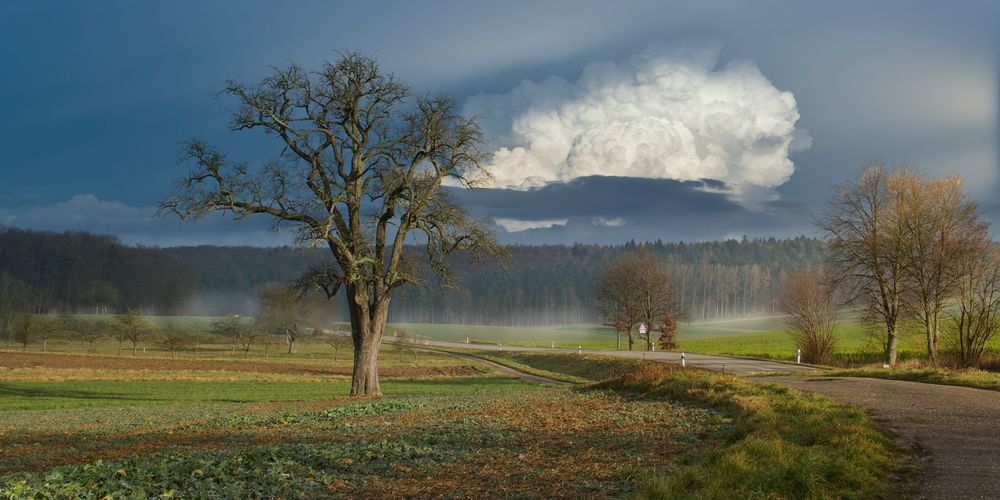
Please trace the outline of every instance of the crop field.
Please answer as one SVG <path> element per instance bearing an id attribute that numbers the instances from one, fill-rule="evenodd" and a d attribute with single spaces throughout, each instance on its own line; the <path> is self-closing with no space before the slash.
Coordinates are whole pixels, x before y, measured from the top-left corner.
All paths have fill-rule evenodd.
<path id="1" fill-rule="evenodd" d="M 270 496 L 501 496 L 528 491 L 543 496 L 619 495 L 637 489 L 648 471 L 665 470 L 730 421 L 716 411 L 683 403 L 643 400 L 613 392 L 535 385 L 489 373 L 464 361 L 438 354 L 420 354 L 437 373 L 410 372 L 387 355 L 382 371 L 404 370 L 383 380 L 384 399 L 352 400 L 346 398 L 349 380 L 336 371 L 319 371 L 314 365 L 277 362 L 195 360 L 0 352 L 0 357 L 0 496 L 226 496 L 243 497 L 261 493 Z"/>

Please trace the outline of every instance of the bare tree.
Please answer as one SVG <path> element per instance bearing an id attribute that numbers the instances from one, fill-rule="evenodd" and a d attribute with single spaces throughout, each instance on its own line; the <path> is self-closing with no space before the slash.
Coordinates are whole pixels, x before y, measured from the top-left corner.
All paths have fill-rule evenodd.
<path id="1" fill-rule="evenodd" d="M 115 316 L 115 337 L 118 342 L 118 354 L 120 357 L 122 344 L 127 341 L 131 343 L 132 347 L 132 356 L 136 357 L 138 343 L 150 331 L 150 326 L 141 311 L 134 309 L 128 309 L 125 313 Z"/>
<path id="2" fill-rule="evenodd" d="M 334 349 L 334 361 L 338 360 L 341 349 L 346 348 L 350 339 L 347 335 L 343 335 L 338 332 L 326 334 L 324 337 L 325 342 Z"/>
<path id="3" fill-rule="evenodd" d="M 257 320 L 262 329 L 266 331 L 283 335 L 288 346 L 288 354 L 292 353 L 295 341 L 302 335 L 313 316 L 310 310 L 310 303 L 304 300 L 300 293 L 294 288 L 272 283 L 262 287 L 258 295 L 259 309 Z"/>
<path id="4" fill-rule="evenodd" d="M 20 311 L 15 314 L 11 326 L 11 331 L 15 340 L 22 345 L 22 350 L 26 351 L 29 344 L 33 341 L 35 332 L 34 323 L 34 315 L 26 311 Z"/>
<path id="5" fill-rule="evenodd" d="M 962 270 L 958 283 L 957 306 L 952 314 L 952 319 L 948 333 L 957 354 L 958 361 L 962 366 L 971 367 L 979 364 L 990 340 L 995 337 L 1000 327 L 1000 257 L 994 248 L 975 254 L 965 255 L 961 262 Z"/>
<path id="6" fill-rule="evenodd" d="M 889 172 L 880 161 L 865 164 L 857 179 L 837 188 L 818 224 L 825 233 L 826 247 L 830 266 L 836 279 L 836 284 L 846 291 L 847 300 L 865 307 L 865 315 L 880 324 L 885 334 L 883 340 L 885 365 L 894 366 L 897 358 L 898 327 L 900 319 L 906 315 L 904 297 L 909 292 L 905 271 L 907 251 L 905 239 L 896 216 L 891 184 L 894 173 Z"/>
<path id="7" fill-rule="evenodd" d="M 505 253 L 495 240 L 488 223 L 468 218 L 463 209 L 441 187 L 445 180 L 471 187 L 479 181 L 482 135 L 476 120 L 460 117 L 455 99 L 445 96 L 413 98 L 408 88 L 383 71 L 373 59 L 350 53 L 312 73 L 294 65 L 276 69 L 256 86 L 230 82 L 223 92 L 241 103 L 232 120 L 232 130 L 261 130 L 278 140 L 282 156 L 258 169 L 229 162 L 224 155 L 202 141 L 190 141 L 183 156 L 194 164 L 188 176 L 180 180 L 177 192 L 161 202 L 161 209 L 186 218 L 198 218 L 217 211 L 232 213 L 238 220 L 254 214 L 267 214 L 275 220 L 275 227 L 294 226 L 299 245 L 329 247 L 336 264 L 314 270 L 299 283 L 322 289 L 330 298 L 345 287 L 355 352 L 351 396 L 380 395 L 377 360 L 391 297 L 400 286 L 420 281 L 404 255 L 407 242 L 423 244 L 432 269 L 447 281 L 449 275 L 445 255 L 457 250 L 468 250 L 475 260 Z"/>
<path id="8" fill-rule="evenodd" d="M 928 358 L 933 363 L 937 362 L 940 317 L 947 303 L 958 291 L 963 264 L 971 257 L 982 253 L 988 244 L 988 224 L 981 221 L 976 203 L 968 199 L 959 176 L 926 179 L 912 171 L 902 170 L 893 175 L 891 189 L 896 214 L 894 218 L 904 239 L 904 270 L 908 279 L 912 281 L 911 292 L 914 311 L 922 324 L 926 339 Z"/>
<path id="9" fill-rule="evenodd" d="M 629 350 L 633 350 L 635 339 L 634 330 L 641 320 L 641 310 L 634 284 L 635 278 L 635 270 L 627 261 L 620 259 L 608 265 L 599 278 L 595 288 L 595 296 L 600 314 L 610 322 L 616 325 L 616 331 L 621 331 L 627 334 Z"/>
<path id="10" fill-rule="evenodd" d="M 31 289 L 26 283 L 6 273 L 1 273 L 0 278 L 0 330 L 4 333 L 7 348 L 11 347 L 16 335 L 17 321 L 19 313 L 30 309 L 30 301 Z"/>
<path id="11" fill-rule="evenodd" d="M 595 294 L 598 304 L 599 312 L 620 331 L 624 331 L 628 334 L 629 350 L 633 349 L 635 338 L 633 331 L 642 321 L 649 325 L 645 337 L 647 349 L 652 349 L 652 331 L 656 322 L 667 314 L 679 314 L 680 301 L 677 285 L 665 263 L 647 249 L 626 254 L 610 264 L 601 275 L 595 287 Z"/>
<path id="12" fill-rule="evenodd" d="M 172 358 L 176 358 L 176 352 L 191 349 L 195 344 L 195 339 L 193 332 L 183 329 L 179 325 L 172 321 L 168 321 L 163 325 L 157 342 L 159 346 L 169 351 Z"/>
<path id="13" fill-rule="evenodd" d="M 252 338 L 249 325 L 240 322 L 240 315 L 236 314 L 215 322 L 212 324 L 212 332 L 225 337 L 229 340 L 232 348 L 232 354 L 235 356 L 237 349 L 246 346 L 248 352 L 249 346 L 246 342 L 248 337 Z"/>
<path id="14" fill-rule="evenodd" d="M 644 249 L 626 257 L 629 266 L 634 269 L 635 281 L 634 285 L 639 304 L 641 320 L 647 324 L 646 343 L 647 350 L 653 350 L 653 332 L 656 322 L 668 314 L 680 314 L 679 307 L 680 302 L 678 284 L 672 275 L 669 267 L 650 251 Z"/>
<path id="15" fill-rule="evenodd" d="M 89 321 L 80 321 L 76 332 L 77 338 L 79 338 L 88 352 L 94 352 L 95 348 L 94 343 L 105 336 L 106 332 L 111 330 L 112 326 L 105 320 L 91 320 Z"/>
<path id="16" fill-rule="evenodd" d="M 779 308 L 786 315 L 787 331 L 798 347 L 802 350 L 803 360 L 809 363 L 826 364 L 832 360 L 836 345 L 834 331 L 837 325 L 838 307 L 830 281 L 823 272 L 802 268 L 791 273 L 785 284 L 785 292 L 779 300 Z"/>

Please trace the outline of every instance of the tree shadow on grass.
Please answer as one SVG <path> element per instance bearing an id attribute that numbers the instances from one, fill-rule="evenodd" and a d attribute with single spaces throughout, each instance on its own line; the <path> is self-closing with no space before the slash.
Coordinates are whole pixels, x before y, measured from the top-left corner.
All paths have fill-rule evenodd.
<path id="1" fill-rule="evenodd" d="M 103 400 L 126 400 L 149 401 L 157 400 L 157 398 L 145 397 L 140 395 L 99 391 L 88 391 L 70 390 L 53 387 L 42 387 L 38 386 L 32 387 L 15 386 L 7 384 L 0 383 L 0 398 L 7 397 L 34 398 L 48 398 Z"/>

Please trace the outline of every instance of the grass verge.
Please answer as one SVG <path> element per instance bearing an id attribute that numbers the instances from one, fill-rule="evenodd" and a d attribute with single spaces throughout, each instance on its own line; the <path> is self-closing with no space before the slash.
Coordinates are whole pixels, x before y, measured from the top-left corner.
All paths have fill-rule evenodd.
<path id="1" fill-rule="evenodd" d="M 860 377 L 910 381 L 942 385 L 960 386 L 987 390 L 1000 391 L 1000 373 L 974 369 L 920 368 L 888 369 L 880 368 L 861 368 L 857 369 L 838 370 L 819 373 L 820 376 L 841 377 Z"/>
<path id="2" fill-rule="evenodd" d="M 593 388 L 640 394 L 644 397 L 686 402 L 719 410 L 732 416 L 734 423 L 720 445 L 693 456 L 667 474 L 647 480 L 636 494 L 637 498 L 876 498 L 893 496 L 890 475 L 899 467 L 901 452 L 888 436 L 859 409 L 835 403 L 828 399 L 779 386 L 753 383 L 730 376 L 694 369 L 686 370 L 655 363 L 645 363 L 629 374 L 597 384 Z"/>

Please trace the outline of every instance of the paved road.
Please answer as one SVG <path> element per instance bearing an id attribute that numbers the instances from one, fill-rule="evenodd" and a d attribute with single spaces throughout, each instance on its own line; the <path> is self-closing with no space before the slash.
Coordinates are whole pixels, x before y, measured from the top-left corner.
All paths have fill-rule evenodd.
<path id="1" fill-rule="evenodd" d="M 994 391 L 902 381 L 860 378 L 808 377 L 761 377 L 760 382 L 778 383 L 824 395 L 838 401 L 857 406 L 867 411 L 873 418 L 893 431 L 903 445 L 915 451 L 918 459 L 917 498 L 1000 498 L 1000 393 Z"/>
<path id="2" fill-rule="evenodd" d="M 815 370 L 808 366 L 778 362 L 689 353 L 685 353 L 687 366 L 702 368 L 739 375 L 747 375 L 757 373 L 803 373 Z M 429 341 L 428 346 L 487 351 L 540 352 L 563 353 L 577 353 L 577 350 L 501 346 L 482 344 L 471 344 L 447 342 Z M 645 359 L 673 363 L 680 363 L 681 353 L 669 352 L 625 351 L 609 350 L 582 350 L 587 354 L 611 356 L 638 359 Z"/>

